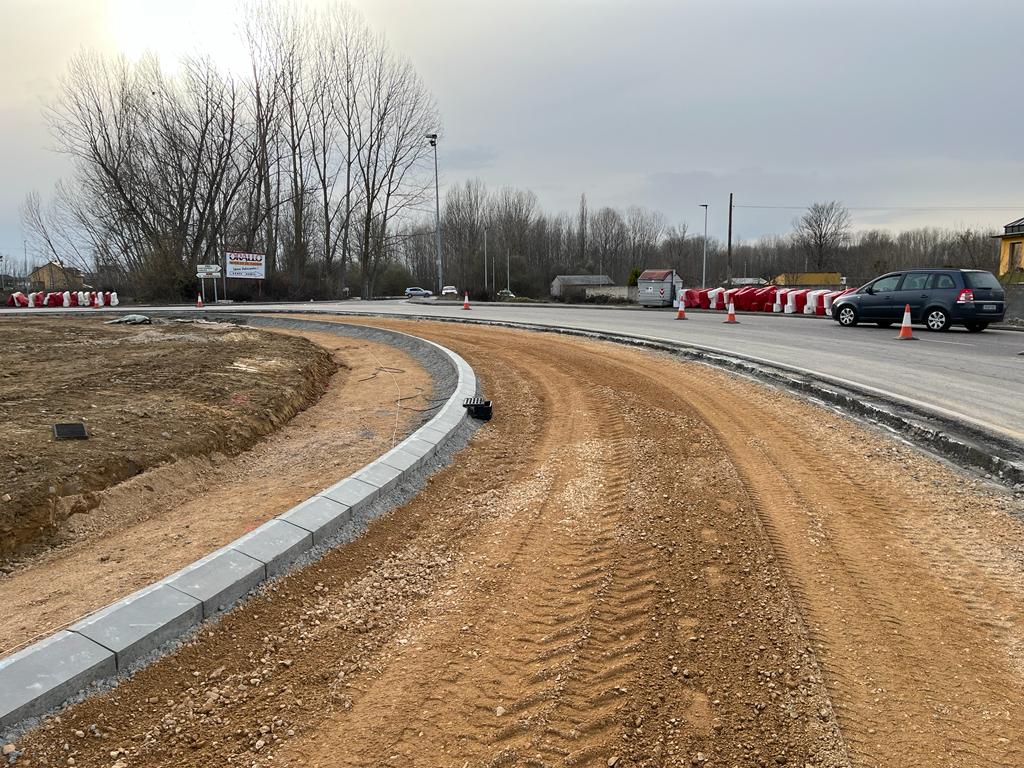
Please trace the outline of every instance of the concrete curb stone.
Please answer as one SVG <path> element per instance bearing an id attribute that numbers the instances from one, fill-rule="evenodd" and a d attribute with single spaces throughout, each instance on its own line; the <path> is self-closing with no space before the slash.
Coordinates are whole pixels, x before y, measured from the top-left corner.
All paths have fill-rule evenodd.
<path id="1" fill-rule="evenodd" d="M 306 500 L 285 513 L 276 518 L 300 527 L 310 532 L 313 538 L 314 546 L 333 537 L 336 532 L 351 519 L 351 511 L 348 506 L 332 500 L 326 497 L 318 495 Z"/>
<path id="2" fill-rule="evenodd" d="M 92 683 L 116 673 L 115 654 L 82 635 L 68 631 L 61 631 L 0 661 L 0 725 L 13 724 L 21 720 L 42 714 L 74 695 Z"/>
<path id="3" fill-rule="evenodd" d="M 229 545 L 187 566 L 161 582 L 197 599 L 202 602 L 204 620 L 219 612 L 237 600 L 266 579 L 266 568 L 263 562 L 235 550 Z"/>
<path id="4" fill-rule="evenodd" d="M 263 563 L 266 569 L 266 578 L 271 578 L 283 572 L 303 554 L 313 546 L 312 533 L 288 521 L 276 518 L 267 522 L 233 542 L 231 548 Z"/>
<path id="5" fill-rule="evenodd" d="M 166 584 L 157 583 L 144 588 L 72 625 L 69 630 L 83 636 L 114 653 L 117 671 L 123 671 L 166 642 L 187 632 L 203 620 L 203 610 L 201 601 Z"/>

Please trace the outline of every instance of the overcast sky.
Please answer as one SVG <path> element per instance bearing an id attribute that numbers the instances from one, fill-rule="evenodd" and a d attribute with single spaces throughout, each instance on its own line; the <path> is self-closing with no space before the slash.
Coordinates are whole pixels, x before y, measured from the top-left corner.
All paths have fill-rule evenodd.
<path id="1" fill-rule="evenodd" d="M 661 211 L 669 223 L 702 231 L 701 202 L 711 204 L 710 234 L 724 237 L 729 192 L 735 192 L 737 205 L 798 206 L 837 198 L 852 208 L 856 227 L 999 226 L 1024 214 L 1024 45 L 1020 0 L 355 0 L 372 24 L 413 61 L 437 99 L 444 121 L 439 155 L 443 186 L 477 176 L 493 188 L 506 184 L 534 190 L 548 211 L 575 210 L 582 191 L 592 208 L 641 204 Z M 66 160 L 54 152 L 41 113 L 71 55 L 84 46 L 136 57 L 150 47 L 166 62 L 181 54 L 208 50 L 228 67 L 238 58 L 233 0 L 0 0 L 0 253 L 21 254 L 20 203 L 32 189 L 47 197 L 57 179 L 70 172 Z M 741 240 L 788 230 L 799 210 L 736 208 L 735 236 Z M 946 206 L 964 210 L 907 210 Z"/>

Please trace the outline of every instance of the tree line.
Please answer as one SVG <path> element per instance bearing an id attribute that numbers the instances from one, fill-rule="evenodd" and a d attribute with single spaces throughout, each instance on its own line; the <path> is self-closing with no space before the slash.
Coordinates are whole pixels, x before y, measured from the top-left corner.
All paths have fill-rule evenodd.
<path id="1" fill-rule="evenodd" d="M 687 225 L 669 226 L 662 214 L 634 205 L 623 210 L 605 206 L 593 209 L 583 195 L 577 212 L 552 215 L 542 211 L 533 192 L 507 188 L 491 191 L 478 179 L 451 188 L 444 199 L 441 216 L 444 281 L 481 298 L 507 286 L 520 296 L 547 297 L 552 279 L 558 274 L 604 274 L 622 286 L 639 270 L 650 268 L 675 269 L 687 285 L 700 286 L 704 265 L 705 242 L 702 234 L 690 234 Z M 770 281 L 781 274 L 811 271 L 839 272 L 851 285 L 863 283 L 882 272 L 919 266 L 957 266 L 995 271 L 998 265 L 998 242 L 992 238 L 993 232 L 970 229 L 919 228 L 895 233 L 880 229 L 853 232 L 848 210 L 836 201 L 814 204 L 793 222 L 792 232 L 733 244 L 730 258 L 727 243 L 710 236 L 706 243 L 707 285 L 720 285 L 731 277 L 756 277 Z M 403 228 L 395 260 L 387 275 L 387 286 L 394 294 L 410 283 L 432 288 L 438 286 L 433 219 Z M 484 266 L 485 231 L 488 261 Z"/>
<path id="2" fill-rule="evenodd" d="M 74 176 L 59 184 L 49 203 L 33 193 L 25 202 L 23 216 L 35 255 L 116 278 L 137 296 L 150 299 L 186 296 L 194 290 L 196 264 L 219 262 L 223 248 L 266 254 L 269 293 L 292 298 L 339 295 L 352 284 L 358 294 L 373 295 L 375 281 L 392 257 L 395 227 L 432 189 L 426 133 L 438 131 L 439 115 L 432 96 L 408 60 L 394 52 L 357 12 L 341 2 L 314 10 L 268 0 L 248 5 L 241 26 L 250 57 L 246 76 L 223 73 L 207 58 L 186 59 L 178 75 L 167 74 L 153 55 L 134 63 L 85 51 L 74 58 L 46 115 L 58 150 L 73 158 Z"/>

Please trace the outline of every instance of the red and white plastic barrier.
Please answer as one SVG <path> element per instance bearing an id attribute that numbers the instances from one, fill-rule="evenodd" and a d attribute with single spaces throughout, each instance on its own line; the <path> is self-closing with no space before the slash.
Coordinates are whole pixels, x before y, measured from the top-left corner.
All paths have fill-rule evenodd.
<path id="1" fill-rule="evenodd" d="M 807 292 L 806 303 L 804 309 L 804 314 L 816 314 L 820 315 L 824 314 L 823 308 L 823 296 L 830 291 L 826 289 L 817 289 Z"/>
<path id="2" fill-rule="evenodd" d="M 54 291 L 50 292 L 34 291 L 27 294 L 18 291 L 11 294 L 6 300 L 6 305 L 10 307 L 36 308 L 41 307 L 63 308 L 88 307 L 115 307 L 119 305 L 119 300 L 116 292 Z"/>
<path id="3" fill-rule="evenodd" d="M 806 302 L 806 297 L 809 290 L 803 289 L 792 289 L 786 295 L 786 302 L 784 312 L 786 314 L 794 314 L 802 312 L 804 306 Z"/>

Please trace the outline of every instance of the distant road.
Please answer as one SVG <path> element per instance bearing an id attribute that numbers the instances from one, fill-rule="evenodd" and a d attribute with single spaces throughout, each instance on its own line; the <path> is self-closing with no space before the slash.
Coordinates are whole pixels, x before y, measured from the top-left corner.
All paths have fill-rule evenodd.
<path id="1" fill-rule="evenodd" d="M 262 310 L 400 315 L 529 323 L 542 326 L 627 334 L 702 345 L 842 379 L 923 403 L 1024 443 L 1024 357 L 1024 332 L 990 330 L 976 335 L 957 329 L 935 334 L 916 327 L 917 342 L 896 342 L 897 328 L 881 329 L 869 325 L 847 330 L 828 320 L 774 316 L 770 314 L 740 315 L 740 325 L 723 325 L 724 314 L 690 313 L 686 321 L 675 321 L 674 312 L 636 309 L 601 309 L 489 304 L 475 304 L 468 313 L 458 304 L 410 303 L 401 299 L 388 301 L 207 305 L 207 311 L 248 312 Z M 132 311 L 188 311 L 188 307 L 119 308 Z M 58 310 L 22 310 L 36 314 Z M 14 310 L 0 310 L 1 317 Z"/>

